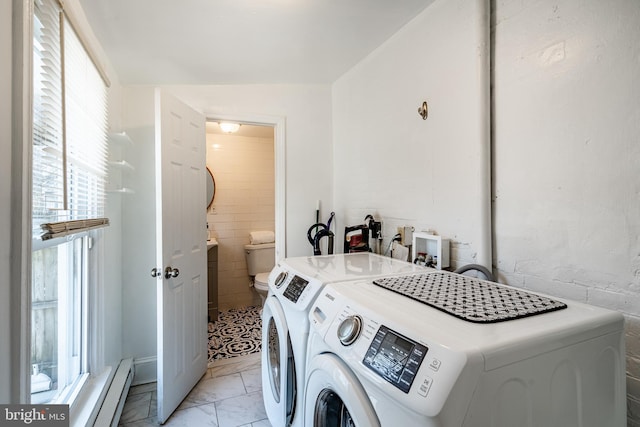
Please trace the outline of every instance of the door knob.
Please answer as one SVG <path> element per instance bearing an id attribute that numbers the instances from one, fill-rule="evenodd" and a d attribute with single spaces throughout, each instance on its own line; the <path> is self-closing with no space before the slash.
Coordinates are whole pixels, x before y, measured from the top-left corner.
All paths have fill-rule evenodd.
<path id="1" fill-rule="evenodd" d="M 179 276 L 179 271 L 177 268 L 173 268 L 169 266 L 165 268 L 164 276 L 168 279 L 170 278 L 174 278 Z"/>
<path id="2" fill-rule="evenodd" d="M 154 267 L 151 271 L 151 277 L 156 278 L 160 278 L 162 274 L 161 272 L 161 268 L 156 268 Z"/>

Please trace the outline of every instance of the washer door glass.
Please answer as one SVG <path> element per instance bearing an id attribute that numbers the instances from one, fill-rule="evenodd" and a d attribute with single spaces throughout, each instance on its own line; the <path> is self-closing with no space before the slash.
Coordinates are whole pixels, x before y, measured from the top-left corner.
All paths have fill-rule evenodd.
<path id="1" fill-rule="evenodd" d="M 355 423 L 350 415 L 346 405 L 337 393 L 330 389 L 323 389 L 317 397 L 314 414 L 314 427 L 355 427 Z"/>
<path id="2" fill-rule="evenodd" d="M 287 335 L 287 349 L 286 392 L 286 415 L 287 427 L 291 424 L 296 411 L 297 389 L 296 370 L 294 356 L 291 341 L 289 335 Z"/>
<path id="3" fill-rule="evenodd" d="M 267 328 L 268 344 L 267 348 L 268 354 L 268 366 L 267 368 L 269 373 L 270 383 L 274 398 L 278 403 L 280 400 L 280 386 L 281 382 L 280 375 L 281 371 L 280 350 L 280 343 L 277 329 L 273 316 L 269 320 Z"/>
<path id="4" fill-rule="evenodd" d="M 324 344 L 319 349 L 315 349 L 313 343 L 319 337 L 311 335 L 309 349 L 312 359 L 304 372 L 307 372 L 305 384 L 304 415 L 303 420 L 305 426 L 322 427 L 381 427 L 380 421 L 369 396 L 355 374 L 345 362 L 336 355 L 325 351 Z M 322 352 L 314 355 L 317 350 Z"/>

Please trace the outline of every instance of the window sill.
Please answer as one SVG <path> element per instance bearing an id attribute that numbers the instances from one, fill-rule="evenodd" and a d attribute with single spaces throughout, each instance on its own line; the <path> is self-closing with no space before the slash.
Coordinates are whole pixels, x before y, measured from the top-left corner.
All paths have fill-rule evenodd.
<path id="1" fill-rule="evenodd" d="M 92 425 L 100 409 L 101 404 L 108 390 L 113 371 L 111 367 L 107 367 L 104 372 L 94 377 L 89 377 L 80 391 L 73 405 L 70 410 L 70 427 L 84 427 Z"/>

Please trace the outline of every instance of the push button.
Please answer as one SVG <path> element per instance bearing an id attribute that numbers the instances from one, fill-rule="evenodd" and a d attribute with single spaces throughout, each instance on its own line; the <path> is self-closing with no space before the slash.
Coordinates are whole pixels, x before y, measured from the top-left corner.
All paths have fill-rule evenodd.
<path id="1" fill-rule="evenodd" d="M 422 383 L 418 389 L 418 394 L 424 397 L 426 397 L 432 385 L 433 379 L 429 377 L 425 377 L 425 378 Z"/>
<path id="2" fill-rule="evenodd" d="M 429 365 L 429 369 L 430 367 L 432 370 L 437 372 L 439 369 L 441 365 L 441 361 L 438 359 L 434 358 Z"/>

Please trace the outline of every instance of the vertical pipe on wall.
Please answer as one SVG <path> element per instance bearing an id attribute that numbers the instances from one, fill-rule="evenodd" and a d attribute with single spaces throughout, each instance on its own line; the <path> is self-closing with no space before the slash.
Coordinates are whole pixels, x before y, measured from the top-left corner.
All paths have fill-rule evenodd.
<path id="1" fill-rule="evenodd" d="M 476 6 L 477 10 L 475 16 L 477 20 L 475 27 L 478 33 L 477 38 L 478 42 L 476 56 L 478 63 L 479 96 L 477 97 L 479 116 L 479 124 L 478 128 L 480 145 L 479 149 L 480 157 L 480 210 L 479 214 L 480 234 L 480 240 L 476 259 L 479 264 L 492 271 L 492 224 L 491 201 L 491 148 L 490 125 L 491 108 L 490 101 L 490 0 L 476 0 Z"/>

